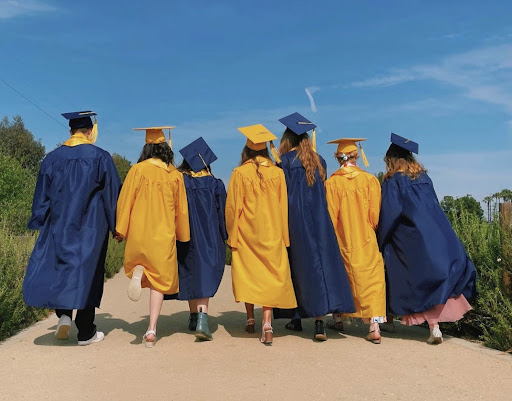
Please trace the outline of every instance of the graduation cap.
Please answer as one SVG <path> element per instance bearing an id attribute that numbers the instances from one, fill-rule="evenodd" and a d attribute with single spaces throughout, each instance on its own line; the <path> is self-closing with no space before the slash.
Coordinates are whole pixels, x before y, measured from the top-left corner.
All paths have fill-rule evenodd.
<path id="1" fill-rule="evenodd" d="M 332 144 L 338 144 L 336 155 L 345 155 L 358 150 L 357 144 L 359 144 L 359 148 L 361 151 L 361 155 L 364 163 L 367 168 L 369 165 L 363 149 L 360 142 L 365 141 L 367 138 L 341 138 L 336 140 L 330 141 L 327 143 Z"/>
<path id="2" fill-rule="evenodd" d="M 217 159 L 217 157 L 201 136 L 195 140 L 180 150 L 179 151 L 185 160 L 190 166 L 193 171 L 197 173 L 203 169 L 206 168 Z"/>
<path id="3" fill-rule="evenodd" d="M 60 114 L 69 121 L 69 125 L 71 129 L 89 128 L 93 128 L 93 123 L 90 117 L 98 115 L 92 111 L 80 111 L 78 112 L 74 112 L 64 113 Z"/>
<path id="4" fill-rule="evenodd" d="M 419 149 L 419 145 L 415 142 L 405 138 L 391 132 L 391 136 L 390 141 L 395 145 L 407 151 L 418 154 Z"/>
<path id="5" fill-rule="evenodd" d="M 145 140 L 146 144 L 157 144 L 161 143 L 166 142 L 165 134 L 164 134 L 163 130 L 168 129 L 169 145 L 172 149 L 171 134 L 171 129 L 175 128 L 175 126 L 160 126 L 158 127 L 132 128 L 137 131 L 146 131 L 146 135 Z"/>
<path id="6" fill-rule="evenodd" d="M 316 136 L 315 129 L 317 126 L 313 123 L 297 112 L 291 114 L 278 120 L 290 130 L 297 135 L 301 135 L 313 129 L 312 138 L 313 150 L 316 151 Z"/>
<path id="7" fill-rule="evenodd" d="M 252 126 L 240 127 L 238 129 L 241 133 L 247 137 L 246 146 L 251 149 L 257 151 L 265 149 L 267 146 L 266 141 L 270 142 L 270 146 L 272 154 L 276 162 L 280 164 L 280 159 L 278 153 L 273 144 L 273 140 L 277 139 L 277 137 L 261 124 L 257 124 Z"/>

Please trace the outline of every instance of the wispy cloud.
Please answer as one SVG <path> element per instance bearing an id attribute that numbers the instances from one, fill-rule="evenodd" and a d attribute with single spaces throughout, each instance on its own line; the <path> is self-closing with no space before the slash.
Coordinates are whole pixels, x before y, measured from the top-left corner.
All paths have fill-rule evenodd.
<path id="1" fill-rule="evenodd" d="M 459 88 L 463 91 L 464 95 L 471 99 L 501 106 L 512 115 L 512 44 L 505 44 L 475 50 L 447 57 L 438 63 L 418 65 L 407 68 L 397 68 L 389 70 L 387 74 L 355 82 L 345 86 L 345 88 L 360 88 L 383 87 L 396 85 L 414 81 L 431 80 Z"/>
<path id="2" fill-rule="evenodd" d="M 317 112 L 317 108 L 315 102 L 315 101 L 312 95 L 320 89 L 317 87 L 309 87 L 304 89 L 310 101 L 310 105 L 312 113 L 313 112 Z"/>
<path id="3" fill-rule="evenodd" d="M 45 2 L 38 0 L 0 0 L 0 19 L 8 19 L 21 16 L 32 15 L 46 12 L 55 11 L 57 8 Z"/>

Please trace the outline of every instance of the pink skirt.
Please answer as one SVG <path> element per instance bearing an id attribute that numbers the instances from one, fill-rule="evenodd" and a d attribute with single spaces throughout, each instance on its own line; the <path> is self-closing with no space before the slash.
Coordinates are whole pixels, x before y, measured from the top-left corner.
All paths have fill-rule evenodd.
<path id="1" fill-rule="evenodd" d="M 464 314 L 473 309 L 472 308 L 463 294 L 457 297 L 452 297 L 447 300 L 446 304 L 440 304 L 426 311 L 403 316 L 401 323 L 409 326 L 421 324 L 426 321 L 430 324 L 436 324 L 440 322 L 454 322 L 460 320 L 464 315 Z"/>

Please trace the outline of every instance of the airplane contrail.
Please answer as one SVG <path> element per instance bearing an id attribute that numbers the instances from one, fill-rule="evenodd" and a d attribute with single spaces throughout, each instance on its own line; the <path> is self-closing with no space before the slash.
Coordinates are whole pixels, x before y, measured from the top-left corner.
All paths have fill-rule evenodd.
<path id="1" fill-rule="evenodd" d="M 317 112 L 317 108 L 313 97 L 312 94 L 320 89 L 316 87 L 311 87 L 309 88 L 305 88 L 305 91 L 310 101 L 310 104 L 312 112 Z"/>

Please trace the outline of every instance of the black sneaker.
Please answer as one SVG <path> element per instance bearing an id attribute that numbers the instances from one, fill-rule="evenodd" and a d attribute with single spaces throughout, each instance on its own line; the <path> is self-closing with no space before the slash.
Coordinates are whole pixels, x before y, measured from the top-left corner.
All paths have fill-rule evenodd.
<path id="1" fill-rule="evenodd" d="M 324 322 L 321 320 L 317 320 L 315 321 L 314 332 L 314 340 L 319 341 L 326 341 L 327 339 L 326 333 L 324 327 Z"/>
<path id="2" fill-rule="evenodd" d="M 302 332 L 300 331 L 302 331 L 301 319 L 292 319 L 290 322 L 285 325 L 285 328 L 289 330 Z"/>
<path id="3" fill-rule="evenodd" d="M 198 313 L 196 312 L 191 312 L 189 318 L 189 322 L 188 327 L 190 331 L 196 331 L 196 328 L 198 320 Z"/>

